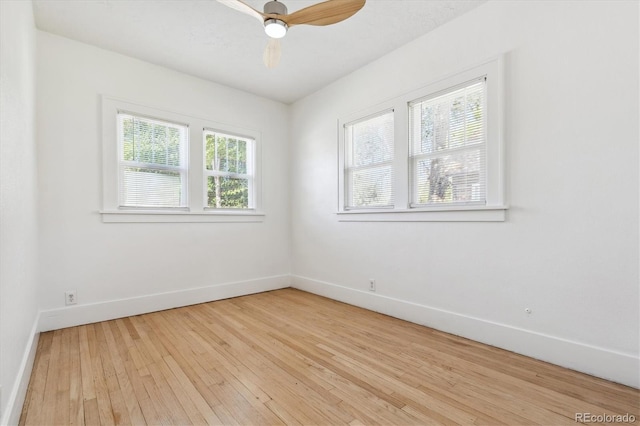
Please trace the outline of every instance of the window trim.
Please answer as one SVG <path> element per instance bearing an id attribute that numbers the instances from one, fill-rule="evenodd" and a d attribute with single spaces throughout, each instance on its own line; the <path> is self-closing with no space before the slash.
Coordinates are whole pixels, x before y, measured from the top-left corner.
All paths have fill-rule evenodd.
<path id="1" fill-rule="evenodd" d="M 414 209 L 430 209 L 447 207 L 447 209 L 451 207 L 462 206 L 463 211 L 465 206 L 486 206 L 486 200 L 478 201 L 439 203 L 421 203 L 417 202 L 418 194 L 418 163 L 422 160 L 437 158 L 446 155 L 454 155 L 480 149 L 485 150 L 482 159 L 485 163 L 484 168 L 479 176 L 485 183 L 485 199 L 489 189 L 486 185 L 487 178 L 486 174 L 487 170 L 486 157 L 488 142 L 488 137 L 484 137 L 481 143 L 474 145 L 466 145 L 459 147 L 449 148 L 428 153 L 413 153 L 413 146 L 414 141 L 412 137 L 414 133 L 415 129 L 411 128 L 412 122 L 411 119 L 408 124 L 410 128 L 409 145 L 409 208 Z M 430 100 L 438 98 L 479 83 L 483 83 L 483 88 L 484 94 L 482 107 L 484 112 L 487 111 L 486 102 L 487 97 L 486 92 L 487 79 L 485 75 L 469 80 L 438 92 L 434 92 L 411 101 L 407 104 L 410 116 L 414 106 Z M 488 119 L 486 112 L 482 119 L 484 129 L 487 128 Z"/>
<path id="2" fill-rule="evenodd" d="M 102 100 L 102 128 L 103 204 L 99 212 L 104 223 L 120 222 L 250 222 L 263 222 L 265 214 L 262 210 L 261 159 L 261 132 L 211 121 L 206 119 L 142 105 L 128 101 L 103 95 Z M 186 147 L 187 183 L 187 207 L 171 207 L 163 208 L 126 206 L 119 206 L 118 193 L 120 182 L 119 172 L 118 112 L 127 113 L 153 119 L 186 125 L 188 130 Z M 208 208 L 205 195 L 206 191 L 204 171 L 204 140 L 205 130 L 215 129 L 223 133 L 239 135 L 254 140 L 254 205 L 249 209 L 215 209 Z"/>
<path id="3" fill-rule="evenodd" d="M 394 207 L 393 204 L 372 206 L 351 206 L 346 203 L 346 199 L 352 199 L 352 193 L 353 187 L 351 186 L 354 172 L 370 169 L 376 169 L 390 166 L 392 176 L 394 175 L 395 157 L 395 139 L 394 142 L 394 151 L 392 159 L 362 166 L 356 166 L 348 165 L 351 161 L 348 160 L 352 154 L 347 152 L 349 138 L 346 135 L 348 126 L 351 126 L 391 113 L 395 119 L 394 109 L 379 110 L 371 114 L 343 124 L 341 130 L 344 138 L 343 155 L 343 168 L 344 172 L 342 175 L 344 181 L 343 184 L 344 196 L 342 200 L 344 204 L 344 210 L 355 210 L 390 209 Z M 391 195 L 394 196 L 393 179 L 392 181 Z M 395 121 L 394 123 L 394 132 L 395 130 Z"/>
<path id="4" fill-rule="evenodd" d="M 116 132 L 117 154 L 118 168 L 117 172 L 118 188 L 118 197 L 117 204 L 120 209 L 143 209 L 152 210 L 156 209 L 167 210 L 185 210 L 189 202 L 188 197 L 189 173 L 189 150 L 190 130 L 189 125 L 185 123 L 165 120 L 150 116 L 139 114 L 122 109 L 118 109 L 116 116 L 117 123 Z M 184 145 L 180 146 L 181 166 L 173 166 L 151 163 L 147 163 L 135 161 L 123 160 L 123 146 L 121 138 L 122 127 L 122 123 L 119 117 L 121 114 L 128 115 L 154 122 L 167 124 L 176 127 L 181 127 L 185 128 L 185 134 Z M 183 192 L 181 195 L 180 206 L 150 207 L 152 206 L 132 206 L 121 204 L 120 196 L 123 192 L 124 183 L 122 169 L 127 167 L 134 167 L 157 170 L 173 171 L 179 173 L 182 180 L 181 189 Z"/>
<path id="5" fill-rule="evenodd" d="M 206 152 L 206 138 L 207 134 L 214 134 L 218 133 L 239 138 L 245 139 L 251 147 L 247 152 L 247 171 L 251 171 L 251 173 L 236 173 L 208 170 L 206 167 L 206 159 L 204 155 L 202 165 L 203 169 L 203 199 L 205 202 L 204 211 L 226 212 L 247 211 L 255 210 L 257 203 L 256 185 L 255 181 L 256 165 L 256 157 L 258 157 L 258 151 L 259 145 L 256 141 L 255 137 L 245 134 L 232 133 L 218 128 L 203 128 L 202 146 L 203 152 Z M 217 176 L 243 179 L 247 179 L 249 198 L 248 202 L 249 206 L 247 209 L 209 207 L 207 201 L 208 195 L 207 193 L 208 177 L 213 177 Z"/>
<path id="6" fill-rule="evenodd" d="M 417 90 L 412 91 L 338 120 L 338 207 L 337 216 L 339 221 L 403 222 L 408 221 L 505 221 L 508 207 L 506 202 L 505 161 L 503 130 L 504 102 L 504 56 L 500 55 L 468 69 L 442 78 Z M 486 128 L 486 173 L 487 185 L 486 204 L 464 204 L 456 203 L 433 206 L 410 205 L 413 178 L 410 165 L 409 104 L 445 92 L 467 82 L 479 79 L 486 76 L 486 105 L 487 109 Z M 394 110 L 395 136 L 394 179 L 395 203 L 392 208 L 382 209 L 345 208 L 345 125 L 362 119 L 385 110 Z"/>

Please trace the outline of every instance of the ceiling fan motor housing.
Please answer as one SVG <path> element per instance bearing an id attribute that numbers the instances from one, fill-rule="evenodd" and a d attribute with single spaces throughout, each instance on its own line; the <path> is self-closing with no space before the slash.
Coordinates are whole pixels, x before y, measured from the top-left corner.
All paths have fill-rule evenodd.
<path id="1" fill-rule="evenodd" d="M 287 10 L 286 6 L 282 3 L 275 0 L 267 2 L 264 6 L 264 13 L 267 14 L 285 15 L 287 14 Z"/>

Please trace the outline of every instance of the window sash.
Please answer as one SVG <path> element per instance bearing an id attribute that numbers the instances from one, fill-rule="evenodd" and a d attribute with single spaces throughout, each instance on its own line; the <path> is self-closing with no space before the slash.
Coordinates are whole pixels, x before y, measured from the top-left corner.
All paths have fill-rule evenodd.
<path id="1" fill-rule="evenodd" d="M 394 157 L 395 145 L 394 122 L 394 110 L 386 109 L 345 124 L 343 129 L 345 142 L 344 147 L 345 158 L 343 171 L 344 175 L 344 209 L 350 209 L 388 208 L 393 206 L 394 196 Z M 390 140 L 383 140 L 381 136 L 377 135 L 380 143 L 379 145 L 373 145 L 373 149 L 381 150 L 368 156 L 364 155 L 365 164 L 355 164 L 357 155 L 354 134 L 356 126 L 363 125 L 377 119 L 384 119 L 385 115 L 392 123 L 383 121 L 376 130 L 390 132 L 390 134 L 383 135 Z M 382 199 L 388 198 L 388 202 L 372 203 L 358 203 L 356 199 L 358 190 L 363 191 L 371 191 L 377 194 L 378 190 L 382 191 Z M 372 180 L 364 179 L 364 187 L 356 188 L 355 177 L 358 172 L 371 172 Z M 388 174 L 383 171 L 380 175 L 376 176 L 375 171 L 385 170 L 389 169 Z M 388 176 L 388 183 L 384 181 L 386 173 Z M 382 178 L 382 182 L 375 180 Z M 390 129 L 384 128 L 390 125 Z M 381 183 L 382 188 L 377 187 Z"/>
<path id="2" fill-rule="evenodd" d="M 188 207 L 188 170 L 187 147 L 189 139 L 188 126 L 147 116 L 118 110 L 116 116 L 117 124 L 118 194 L 118 206 L 125 208 L 183 209 Z M 135 132 L 136 121 L 145 123 L 147 125 L 175 129 L 180 133 L 178 152 L 179 165 L 174 165 L 143 161 L 125 160 L 125 149 L 124 120 L 132 118 Z M 178 190 L 177 196 L 166 187 L 168 178 L 172 173 L 179 177 L 179 187 L 175 189 L 175 183 L 173 190 Z M 168 147 L 165 146 L 165 162 L 168 161 Z M 157 143 L 154 134 L 152 144 Z M 134 152 L 136 144 L 134 136 L 133 146 Z M 130 202 L 131 198 L 139 200 L 135 202 Z M 130 169 L 143 169 L 134 172 Z"/>
<path id="3" fill-rule="evenodd" d="M 211 129 L 204 129 L 203 134 L 203 174 L 204 206 L 205 210 L 251 210 L 256 208 L 255 183 L 255 173 L 256 143 L 254 138 Z M 207 169 L 207 137 L 212 135 L 215 144 L 216 136 L 236 139 L 236 142 L 240 141 L 245 144 L 246 156 L 245 167 L 246 173 L 231 172 L 222 170 L 212 169 Z M 246 180 L 247 184 L 247 206 L 243 207 L 223 206 L 219 207 L 209 205 L 209 177 L 218 177 L 227 178 L 235 180 Z M 239 158 L 237 150 L 236 153 L 236 171 L 239 167 Z M 217 156 L 217 145 L 214 144 L 214 149 Z M 226 149 L 228 154 L 228 141 L 226 141 Z"/>
<path id="4" fill-rule="evenodd" d="M 166 178 L 171 177 L 171 170 L 156 168 L 123 166 L 120 167 L 121 184 L 120 191 L 120 207 L 129 208 L 137 208 L 178 209 L 182 209 L 186 208 L 186 196 L 185 189 L 186 173 L 182 172 L 173 172 L 179 178 L 180 184 L 180 190 L 177 195 L 165 190 L 166 186 L 161 184 L 162 177 Z M 156 179 L 152 186 L 150 183 L 145 184 L 145 174 L 147 179 L 155 175 Z M 130 186 L 125 185 L 127 180 L 137 180 L 138 186 L 133 181 Z M 133 198 L 140 200 L 132 204 L 126 201 Z M 156 200 L 156 202 L 145 202 L 141 200 Z M 134 178 L 134 173 L 138 173 L 138 179 Z M 163 192 L 165 193 L 164 197 L 159 197 Z M 130 169 L 142 169 L 142 171 L 138 170 L 127 170 Z M 175 202 L 170 202 L 171 199 L 175 199 Z"/>
<path id="5" fill-rule="evenodd" d="M 168 171 L 172 171 L 180 173 L 186 172 L 186 168 L 179 166 L 174 166 L 151 163 L 133 161 L 121 160 L 119 166 L 134 167 L 159 170 Z"/>
<path id="6" fill-rule="evenodd" d="M 410 208 L 422 208 L 434 206 L 457 205 L 487 205 L 487 114 L 486 101 L 487 97 L 486 76 L 478 78 L 439 91 L 409 102 L 409 138 Z M 423 113 L 425 104 L 427 108 L 439 108 L 446 107 L 444 127 L 442 119 L 433 121 L 430 149 L 425 152 L 418 148 L 418 143 L 424 143 L 423 134 L 423 120 L 416 122 L 415 115 Z M 428 182 L 421 182 L 420 163 L 442 159 L 462 158 L 468 153 L 471 164 L 465 160 L 458 162 L 458 168 L 453 162 L 452 172 L 446 171 L 438 176 L 432 175 L 432 168 L 429 168 Z M 467 108 L 468 97 L 475 94 L 480 96 L 478 109 L 481 116 L 481 120 L 469 120 L 470 112 Z M 453 104 L 460 97 L 464 98 L 464 106 L 461 119 L 451 119 Z M 444 140 L 446 146 L 439 146 L 435 133 L 437 125 L 446 135 L 440 141 Z M 471 131 L 477 133 L 476 140 L 469 140 L 468 136 Z M 428 188 L 428 200 L 424 201 L 424 188 Z M 478 169 L 470 172 L 465 169 L 476 166 Z M 477 174 L 477 179 L 469 181 L 469 177 Z M 432 188 L 434 184 L 439 185 L 438 189 Z M 456 132 L 462 136 L 451 136 Z M 431 198 L 436 191 L 436 199 Z M 455 184 L 456 179 L 461 186 Z M 463 199 L 470 195 L 471 199 Z M 418 112 L 413 109 L 421 108 Z M 462 188 L 466 183 L 467 189 Z M 464 198 L 460 201 L 457 197 Z"/>
<path id="7" fill-rule="evenodd" d="M 236 179 L 252 179 L 254 175 L 248 174 L 243 174 L 228 172 L 220 172 L 216 171 L 206 170 L 204 173 L 205 176 L 213 176 L 228 177 Z"/>
<path id="8" fill-rule="evenodd" d="M 360 209 L 383 208 L 393 208 L 393 161 L 386 161 L 368 165 L 355 167 L 349 167 L 345 169 L 346 194 L 347 198 L 345 205 L 345 209 Z M 354 201 L 355 191 L 353 182 L 357 173 L 362 172 L 383 170 L 388 168 L 389 180 L 389 197 L 390 203 L 372 204 L 355 204 Z"/>
<path id="9" fill-rule="evenodd" d="M 480 195 L 484 195 L 485 186 L 484 181 L 487 174 L 482 169 L 469 173 L 462 173 L 457 176 L 455 175 L 451 176 L 451 182 L 447 180 L 448 184 L 446 190 L 451 192 L 451 201 L 443 201 L 419 202 L 420 198 L 420 180 L 417 172 L 412 175 L 412 200 L 414 200 L 410 205 L 411 208 L 435 207 L 437 206 L 486 205 L 486 197 L 482 197 L 478 200 L 473 194 L 479 193 Z M 472 193 L 471 200 L 461 200 L 457 199 L 459 193 L 465 192 L 465 189 L 455 184 L 455 179 L 460 183 L 469 185 L 466 191 Z M 439 158 L 438 156 L 428 156 L 430 157 L 416 158 L 412 158 L 412 170 L 420 170 L 419 162 L 427 160 L 435 160 Z M 470 182 L 468 177 L 473 175 L 477 176 L 474 182 Z"/>

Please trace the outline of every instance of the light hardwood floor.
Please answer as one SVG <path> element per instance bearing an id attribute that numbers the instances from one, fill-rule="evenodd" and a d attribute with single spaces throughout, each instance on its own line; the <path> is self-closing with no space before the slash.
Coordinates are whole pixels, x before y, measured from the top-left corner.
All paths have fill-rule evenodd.
<path id="1" fill-rule="evenodd" d="M 312 425 L 508 424 L 575 425 L 575 413 L 634 415 L 638 425 L 640 391 L 451 335 L 296 290 L 286 289 L 49 332 L 41 335 L 31 379 L 20 422 L 29 425 L 72 424 L 238 424 L 247 425 L 302 424 Z"/>

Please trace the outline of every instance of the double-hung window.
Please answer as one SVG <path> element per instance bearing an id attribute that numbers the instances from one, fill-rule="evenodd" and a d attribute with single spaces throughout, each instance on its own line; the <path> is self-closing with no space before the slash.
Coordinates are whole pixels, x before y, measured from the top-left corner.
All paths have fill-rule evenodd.
<path id="1" fill-rule="evenodd" d="M 187 208 L 187 159 L 188 129 L 186 125 L 153 119 L 120 111 L 117 115 L 118 133 L 118 178 L 119 182 L 118 203 L 120 207 L 167 208 Z"/>
<path id="2" fill-rule="evenodd" d="M 251 138 L 227 134 L 217 131 L 205 130 L 204 134 L 205 150 L 205 172 L 207 195 L 207 207 L 218 209 L 246 209 L 255 207 L 254 186 L 254 162 L 255 140 Z"/>
<path id="3" fill-rule="evenodd" d="M 387 111 L 382 113 L 345 125 L 346 155 L 345 165 L 346 195 L 345 207 L 348 209 L 377 207 L 378 208 L 393 207 L 393 192 L 394 120 L 393 111 Z"/>
<path id="4" fill-rule="evenodd" d="M 390 100 L 339 121 L 339 193 L 338 214 L 341 221 L 501 221 L 505 219 L 504 153 L 502 135 L 502 58 L 497 58 L 484 64 L 441 80 L 423 88 Z"/>
<path id="5" fill-rule="evenodd" d="M 486 172 L 485 77 L 477 81 L 468 82 L 459 87 L 450 88 L 441 93 L 417 100 L 409 103 L 410 159 L 411 183 L 411 207 L 443 205 L 483 205 L 486 201 Z"/>
<path id="6" fill-rule="evenodd" d="M 103 199 L 102 218 L 104 222 L 251 222 L 262 221 L 264 215 L 261 210 L 260 147 L 260 133 L 254 130 L 231 126 L 188 115 L 161 110 L 103 96 L 102 108 L 103 120 Z"/>

